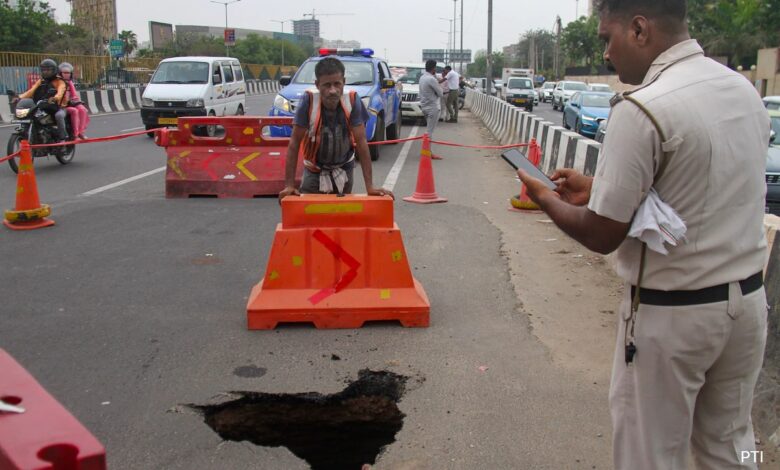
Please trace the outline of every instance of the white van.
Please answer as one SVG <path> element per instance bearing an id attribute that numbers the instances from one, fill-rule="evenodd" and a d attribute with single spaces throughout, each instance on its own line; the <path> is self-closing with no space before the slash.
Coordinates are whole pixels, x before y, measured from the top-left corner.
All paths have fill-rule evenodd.
<path id="1" fill-rule="evenodd" d="M 168 126 L 176 126 L 179 116 L 210 116 L 243 115 L 246 110 L 246 87 L 241 66 L 238 59 L 226 57 L 176 57 L 165 59 L 160 62 L 142 96 L 141 118 L 147 130 Z"/>

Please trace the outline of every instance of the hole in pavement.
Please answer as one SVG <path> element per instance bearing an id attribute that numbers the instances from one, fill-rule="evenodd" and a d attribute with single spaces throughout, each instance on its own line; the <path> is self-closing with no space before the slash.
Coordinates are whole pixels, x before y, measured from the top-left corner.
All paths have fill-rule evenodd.
<path id="1" fill-rule="evenodd" d="M 248 441 L 257 445 L 273 447 L 283 446 L 308 463 L 313 470 L 360 470 L 364 464 L 374 464 L 382 449 L 395 441 L 395 435 L 402 428 L 405 415 L 398 409 L 397 404 L 404 392 L 407 377 L 384 371 L 372 371 L 365 369 L 359 372 L 358 379 L 336 394 L 325 395 L 315 392 L 292 394 L 271 394 L 252 392 L 234 392 L 241 398 L 215 405 L 189 405 L 202 414 L 206 423 L 223 439 L 233 441 Z"/>

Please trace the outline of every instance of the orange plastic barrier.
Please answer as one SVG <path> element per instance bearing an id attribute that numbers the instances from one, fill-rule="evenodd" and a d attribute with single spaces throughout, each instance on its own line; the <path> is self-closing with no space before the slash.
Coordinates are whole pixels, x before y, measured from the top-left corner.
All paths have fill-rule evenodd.
<path id="1" fill-rule="evenodd" d="M 0 350 L 0 398 L 5 405 L 21 408 L 24 412 L 0 411 L 0 468 L 11 470 L 48 469 L 77 470 L 102 470 L 106 468 L 105 450 L 101 443 L 60 404 L 42 388 L 36 380 L 4 350 Z"/>
<path id="2" fill-rule="evenodd" d="M 264 279 L 252 289 L 247 308 L 248 329 L 272 329 L 282 322 L 311 322 L 318 328 L 360 328 L 365 321 L 398 320 L 404 327 L 428 327 L 430 305 L 423 287 L 412 276 L 400 231 L 393 218 L 393 201 L 390 197 L 364 196 L 304 195 L 287 197 L 282 202 L 282 221 L 277 227 Z"/>
<path id="3" fill-rule="evenodd" d="M 51 214 L 50 206 L 40 203 L 34 169 L 31 149 L 28 141 L 21 141 L 20 160 L 18 166 L 17 184 L 15 210 L 11 211 L 5 211 L 3 224 L 14 230 L 29 230 L 51 226 L 55 224 L 53 220 L 46 218 Z"/>
<path id="4" fill-rule="evenodd" d="M 222 198 L 247 198 L 266 195 L 277 195 L 285 186 L 285 163 L 289 138 L 264 136 L 263 129 L 269 126 L 292 125 L 292 117 L 278 117 L 238 116 L 234 117 L 178 117 L 178 128 L 169 130 L 159 129 L 155 142 L 166 149 L 168 164 L 166 172 L 166 197 L 171 198 L 199 196 L 214 196 Z M 215 138 L 192 133 L 197 127 L 197 134 L 205 134 L 207 126 L 218 126 Z M 296 186 L 300 184 L 302 173 L 302 160 L 300 156 L 296 173 Z"/>

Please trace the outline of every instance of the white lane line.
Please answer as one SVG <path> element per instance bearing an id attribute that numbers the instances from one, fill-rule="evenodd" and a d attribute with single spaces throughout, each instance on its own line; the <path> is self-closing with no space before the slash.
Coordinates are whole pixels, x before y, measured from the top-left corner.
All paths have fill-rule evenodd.
<path id="1" fill-rule="evenodd" d="M 120 132 L 122 133 L 131 132 L 139 130 L 145 129 L 145 126 L 139 126 L 141 127 L 136 127 L 128 129 L 121 130 Z"/>
<path id="2" fill-rule="evenodd" d="M 385 181 L 382 187 L 391 191 L 393 190 L 409 152 L 411 146 L 414 141 L 408 141 L 404 143 L 401 151 L 394 164 L 387 176 Z M 415 125 L 412 129 L 407 137 L 411 138 L 416 137 L 419 130 L 419 126 Z"/>
<path id="3" fill-rule="evenodd" d="M 164 166 L 147 172 L 113 183 L 91 190 L 80 195 L 83 196 L 91 196 L 102 192 L 107 191 L 131 182 L 144 178 L 163 171 L 168 167 Z"/>

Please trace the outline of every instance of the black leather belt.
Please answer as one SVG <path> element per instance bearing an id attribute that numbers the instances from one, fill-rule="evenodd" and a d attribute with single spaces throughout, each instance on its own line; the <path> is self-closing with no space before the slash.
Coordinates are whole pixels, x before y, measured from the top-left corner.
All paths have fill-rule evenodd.
<path id="1" fill-rule="evenodd" d="M 716 286 L 695 290 L 664 291 L 660 290 L 640 288 L 640 304 L 662 306 L 681 306 L 713 303 L 727 301 L 729 292 L 729 284 L 722 284 Z M 754 292 L 763 286 L 763 272 L 761 271 L 739 282 L 742 293 L 744 295 Z M 632 285 L 631 292 L 632 299 L 636 291 L 636 287 Z"/>

